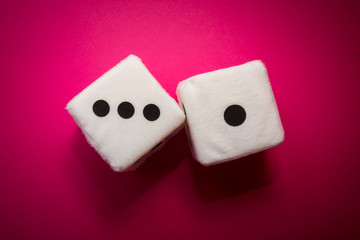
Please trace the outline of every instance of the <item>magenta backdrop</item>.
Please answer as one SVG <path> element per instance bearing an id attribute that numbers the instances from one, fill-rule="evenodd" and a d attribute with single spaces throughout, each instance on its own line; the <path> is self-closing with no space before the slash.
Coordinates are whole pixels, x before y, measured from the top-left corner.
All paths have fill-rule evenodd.
<path id="1" fill-rule="evenodd" d="M 1 105 L 0 190 L 0 239 L 289 239 L 360 239 L 360 159 L 359 155 L 360 79 L 360 8 L 356 1 L 321 2 L 287 1 L 109 1 L 84 2 L 44 1 L 4 1 L 0 3 L 1 45 L 1 77 L 0 100 Z M 200 166 L 191 156 L 184 130 L 135 172 L 114 173 L 88 144 L 73 120 L 64 108 L 68 101 L 94 80 L 131 53 L 138 56 L 174 99 L 178 82 L 196 74 L 244 63 L 250 60 L 262 59 L 267 67 L 286 134 L 284 144 L 271 150 L 229 163 L 208 168 Z"/>

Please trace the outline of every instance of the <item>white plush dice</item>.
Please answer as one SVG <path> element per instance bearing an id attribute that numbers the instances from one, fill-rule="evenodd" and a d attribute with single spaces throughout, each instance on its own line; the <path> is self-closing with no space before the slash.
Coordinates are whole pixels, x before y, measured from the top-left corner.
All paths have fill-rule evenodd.
<path id="1" fill-rule="evenodd" d="M 169 136 L 182 126 L 185 119 L 185 115 L 174 99 L 170 97 L 143 64 L 139 58 L 133 55 L 130 55 L 90 85 L 70 101 L 66 108 L 83 132 L 89 142 L 97 151 L 111 166 L 114 170 L 119 171 L 133 169 L 140 165 L 151 152 L 155 148 Z"/>
<path id="2" fill-rule="evenodd" d="M 283 142 L 284 138 L 284 132 L 279 115 L 277 107 L 265 67 L 262 62 L 257 60 L 241 65 L 197 75 L 179 83 L 177 93 L 180 106 L 183 107 L 187 118 L 187 127 L 194 157 L 204 165 L 210 165 L 235 159 L 273 147 Z"/>

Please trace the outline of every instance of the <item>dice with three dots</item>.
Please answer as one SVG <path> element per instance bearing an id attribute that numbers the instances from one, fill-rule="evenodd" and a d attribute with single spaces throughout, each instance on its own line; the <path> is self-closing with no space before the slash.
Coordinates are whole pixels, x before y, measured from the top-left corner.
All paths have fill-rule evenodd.
<path id="1" fill-rule="evenodd" d="M 67 104 L 66 108 L 85 135 L 87 140 L 96 150 L 110 165 L 115 171 L 121 171 L 134 169 L 138 166 L 166 139 L 183 125 L 185 119 L 185 115 L 174 99 L 170 97 L 143 64 L 139 58 L 133 55 L 130 55 L 91 84 L 75 97 Z"/>
<path id="2" fill-rule="evenodd" d="M 187 129 L 192 150 L 194 156 L 198 161 L 204 165 L 211 165 L 235 159 L 273 147 L 283 142 L 284 138 L 284 132 L 279 115 L 275 100 L 268 77 L 266 68 L 261 61 L 257 60 L 237 66 L 197 75 L 190 78 L 179 83 L 177 90 L 177 94 L 180 106 L 184 109 L 186 116 Z"/>

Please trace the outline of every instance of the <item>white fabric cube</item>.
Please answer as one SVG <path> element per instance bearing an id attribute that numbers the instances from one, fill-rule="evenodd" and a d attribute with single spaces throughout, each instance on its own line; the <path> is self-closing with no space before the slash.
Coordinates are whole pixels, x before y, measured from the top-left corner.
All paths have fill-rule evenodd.
<path id="1" fill-rule="evenodd" d="M 174 99 L 168 95 L 168 94 L 151 74 L 137 56 L 130 55 L 91 84 L 68 103 L 66 108 L 83 132 L 89 142 L 97 151 L 111 166 L 114 170 L 119 171 L 133 169 L 143 162 L 152 150 L 155 147 L 182 126 L 185 119 L 185 115 Z"/>
<path id="2" fill-rule="evenodd" d="M 257 60 L 241 65 L 197 75 L 190 78 L 179 83 L 177 90 L 177 94 L 180 106 L 184 108 L 186 116 L 187 129 L 192 147 L 193 155 L 198 161 L 204 165 L 210 165 L 235 159 L 273 147 L 283 142 L 284 138 L 284 132 L 279 115 L 277 107 L 265 67 L 261 61 Z"/>

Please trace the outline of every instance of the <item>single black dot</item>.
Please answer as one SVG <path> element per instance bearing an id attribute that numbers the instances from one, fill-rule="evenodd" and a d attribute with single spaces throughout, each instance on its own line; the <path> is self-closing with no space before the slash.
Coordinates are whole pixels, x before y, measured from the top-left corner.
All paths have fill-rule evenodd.
<path id="1" fill-rule="evenodd" d="M 135 110 L 132 104 L 128 102 L 123 102 L 119 104 L 118 109 L 118 113 L 122 118 L 127 119 L 131 118 L 134 114 Z"/>
<path id="2" fill-rule="evenodd" d="M 154 121 L 158 119 L 160 115 L 160 109 L 154 104 L 149 104 L 145 106 L 143 110 L 143 114 L 146 119 L 150 121 Z"/>
<path id="3" fill-rule="evenodd" d="M 246 118 L 246 112 L 244 108 L 239 105 L 232 105 L 228 107 L 227 107 L 225 111 L 224 112 L 224 119 L 227 124 L 231 126 L 238 126 L 244 123 L 244 122 Z"/>
<path id="4" fill-rule="evenodd" d="M 93 111 L 97 116 L 102 117 L 106 116 L 109 112 L 110 111 L 110 107 L 108 103 L 106 101 L 102 100 L 97 100 L 93 105 Z"/>

